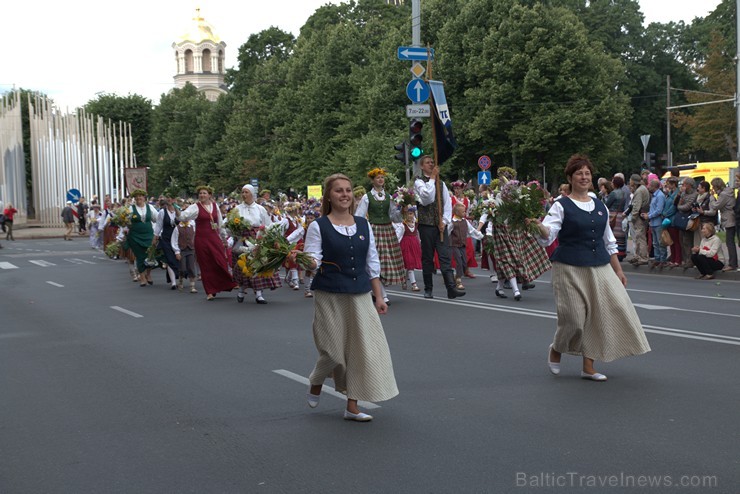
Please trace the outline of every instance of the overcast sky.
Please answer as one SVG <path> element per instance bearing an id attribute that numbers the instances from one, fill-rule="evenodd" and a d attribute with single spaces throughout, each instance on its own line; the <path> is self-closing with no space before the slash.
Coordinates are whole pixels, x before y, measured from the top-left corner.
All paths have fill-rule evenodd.
<path id="1" fill-rule="evenodd" d="M 199 2 L 176 0 L 130 0 L 123 2 L 92 3 L 87 0 L 16 0 L 2 3 L 3 24 L 0 35 L 4 51 L 0 74 L 0 94 L 14 87 L 42 91 L 52 97 L 62 109 L 73 109 L 96 97 L 96 93 L 106 92 L 124 96 L 130 93 L 142 94 L 157 104 L 161 94 L 172 88 L 176 69 L 172 44 L 187 31 L 198 5 L 201 9 L 201 14 L 226 44 L 226 67 L 234 67 L 239 46 L 251 35 L 273 25 L 297 35 L 305 20 L 321 5 L 340 2 L 336 0 L 204 0 Z M 716 8 L 721 0 L 639 0 L 647 22 L 690 21 L 695 17 L 704 17 Z"/>

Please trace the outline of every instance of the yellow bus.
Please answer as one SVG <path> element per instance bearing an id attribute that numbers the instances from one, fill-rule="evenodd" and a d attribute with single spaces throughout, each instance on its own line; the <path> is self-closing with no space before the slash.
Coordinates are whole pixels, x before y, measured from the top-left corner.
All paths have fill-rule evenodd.
<path id="1" fill-rule="evenodd" d="M 678 169 L 680 173 L 680 177 L 692 177 L 697 183 L 704 180 L 710 183 L 713 178 L 719 177 L 726 183 L 734 184 L 734 173 L 738 168 L 738 162 L 731 161 L 729 162 L 712 162 L 687 164 L 676 166 L 669 168 L 662 178 L 665 179 L 671 176 L 670 169 Z"/>

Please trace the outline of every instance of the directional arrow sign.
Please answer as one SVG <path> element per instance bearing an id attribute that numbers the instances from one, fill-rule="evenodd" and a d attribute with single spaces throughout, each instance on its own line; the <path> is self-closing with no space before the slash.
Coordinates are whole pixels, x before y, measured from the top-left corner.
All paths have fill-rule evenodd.
<path id="1" fill-rule="evenodd" d="M 414 103 L 422 103 L 426 101 L 429 97 L 430 93 L 430 89 L 428 84 L 424 81 L 419 79 L 412 79 L 407 85 L 406 89 L 406 93 L 409 99 Z"/>
<path id="2" fill-rule="evenodd" d="M 434 49 L 430 48 L 429 49 L 422 47 L 406 47 L 402 46 L 397 49 L 397 56 L 399 60 L 426 60 L 434 58 Z"/>
<path id="3" fill-rule="evenodd" d="M 480 171 L 482 172 L 478 172 L 478 184 L 481 185 L 489 185 L 491 182 L 491 173 L 488 171 Z"/>

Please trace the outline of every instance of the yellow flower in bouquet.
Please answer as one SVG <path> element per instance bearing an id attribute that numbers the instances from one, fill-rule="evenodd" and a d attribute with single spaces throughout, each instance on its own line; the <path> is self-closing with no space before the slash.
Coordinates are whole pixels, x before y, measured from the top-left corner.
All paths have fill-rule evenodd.
<path id="1" fill-rule="evenodd" d="M 239 239 L 246 238 L 252 226 L 248 221 L 240 216 L 239 210 L 235 208 L 228 213 L 227 216 L 225 226 L 231 233 L 234 238 Z"/>

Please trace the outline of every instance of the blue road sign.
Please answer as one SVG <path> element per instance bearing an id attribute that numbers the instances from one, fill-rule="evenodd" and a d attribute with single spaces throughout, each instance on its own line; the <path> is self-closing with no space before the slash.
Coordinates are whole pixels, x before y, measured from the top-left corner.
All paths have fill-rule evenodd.
<path id="1" fill-rule="evenodd" d="M 482 172 L 478 172 L 478 184 L 481 185 L 490 185 L 491 181 L 491 173 L 488 171 L 480 171 Z"/>
<path id="2" fill-rule="evenodd" d="M 81 192 L 77 189 L 72 188 L 68 190 L 66 195 L 67 201 L 71 201 L 71 202 L 75 203 L 79 201 L 81 197 Z"/>
<path id="3" fill-rule="evenodd" d="M 414 60 L 421 61 L 435 58 L 434 57 L 434 49 L 430 48 L 429 49 L 422 47 L 411 47 L 399 46 L 397 52 L 397 56 L 399 60 Z"/>
<path id="4" fill-rule="evenodd" d="M 407 84 L 406 91 L 406 95 L 412 102 L 417 104 L 425 102 L 429 97 L 430 93 L 430 89 L 428 84 L 422 80 L 418 79 L 413 79 Z"/>

